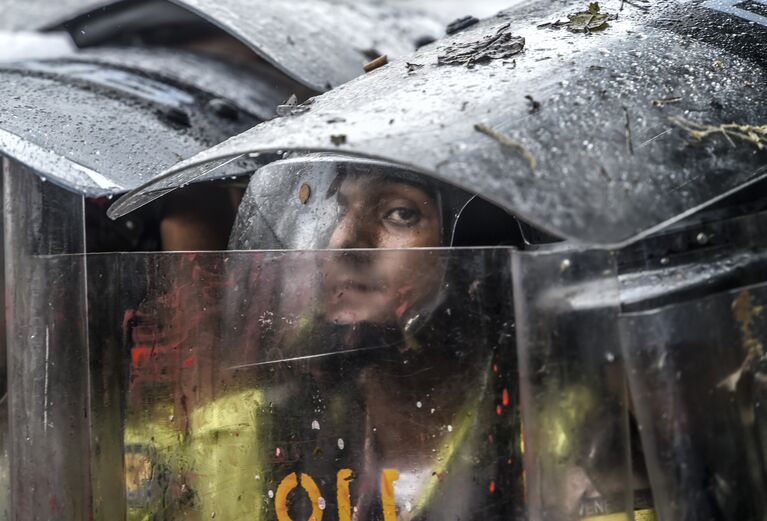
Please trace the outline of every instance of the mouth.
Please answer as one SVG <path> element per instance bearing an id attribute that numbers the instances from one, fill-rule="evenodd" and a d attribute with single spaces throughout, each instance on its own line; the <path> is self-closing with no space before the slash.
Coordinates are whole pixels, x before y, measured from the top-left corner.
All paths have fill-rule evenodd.
<path id="1" fill-rule="evenodd" d="M 371 284 L 355 279 L 344 279 L 329 286 L 332 288 L 332 294 L 337 297 L 341 297 L 345 293 L 360 293 L 365 294 L 374 293 L 382 291 L 381 287 L 377 285 Z"/>

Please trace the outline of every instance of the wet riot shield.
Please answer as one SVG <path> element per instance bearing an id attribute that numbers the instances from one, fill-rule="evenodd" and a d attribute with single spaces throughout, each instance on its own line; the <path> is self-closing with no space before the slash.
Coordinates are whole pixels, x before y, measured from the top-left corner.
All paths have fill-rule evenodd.
<path id="1" fill-rule="evenodd" d="M 4 312 L 0 320 L 0 363 L 0 396 L 0 519 L 5 520 L 9 519 L 10 486 L 10 466 L 8 448 L 9 450 L 10 434 L 8 416 L 7 369 L 8 354 L 6 336 L 6 315 Z M 0 287 L 5 288 L 4 264 L 0 270 Z M 0 249 L 4 263 L 4 241 L 0 239 Z M 2 303 L 4 308 L 8 297 L 3 290 Z M 5 169 L 4 159 L 0 158 L 0 169 Z M 0 219 L 1 223 L 4 216 Z"/>
<path id="2" fill-rule="evenodd" d="M 623 312 L 619 319 L 619 333 L 633 405 L 632 412 L 639 428 L 648 477 L 660 519 L 763 519 L 767 513 L 767 503 L 764 496 L 766 472 L 764 395 L 765 289 L 764 231 L 766 224 L 763 203 L 749 209 L 740 199 L 736 216 L 719 209 L 720 219 L 705 218 L 662 235 L 623 254 L 621 280 Z M 644 266 L 637 270 L 638 249 L 643 248 Z M 649 250 L 658 255 L 648 259 Z"/>
<path id="3" fill-rule="evenodd" d="M 363 65 L 380 55 L 401 56 L 415 49 L 419 41 L 432 41 L 442 33 L 443 26 L 428 15 L 406 4 L 392 5 L 377 1 L 319 0 L 249 0 L 184 0 L 118 1 L 112 0 L 88 9 L 70 10 L 69 15 L 43 24 L 49 29 L 62 29 L 68 32 L 79 48 L 130 43 L 134 40 L 171 45 L 193 34 L 201 40 L 217 36 L 215 28 L 219 28 L 238 40 L 247 49 L 313 92 L 323 92 L 363 74 Z"/>
<path id="4" fill-rule="evenodd" d="M 105 519 L 186 519 L 254 517 L 258 519 L 605 519 L 761 519 L 764 467 L 761 372 L 763 333 L 763 257 L 759 246 L 764 214 L 720 209 L 720 219 L 693 221 L 617 251 L 592 250 L 562 243 L 520 251 L 509 248 L 412 250 L 254 251 L 82 255 L 82 237 L 58 232 L 46 237 L 29 233 L 77 221 L 77 201 L 70 197 L 65 212 L 61 190 L 18 168 L 15 177 L 6 177 L 7 245 L 16 245 L 8 267 L 11 283 L 11 428 L 14 518 L 70 519 L 73 515 Z M 345 275 L 376 256 L 399 268 L 396 292 Z M 388 316 L 357 325 L 350 315 Z"/>
<path id="5" fill-rule="evenodd" d="M 6 177 L 7 241 L 15 246 L 9 262 L 13 308 L 11 322 L 12 510 L 14 519 L 341 519 L 512 519 L 521 511 L 523 491 L 520 422 L 511 292 L 511 252 L 509 248 L 317 251 L 252 251 L 207 253 L 83 254 L 81 230 L 71 225 L 83 210 L 74 197 L 20 168 Z M 380 281 L 355 275 L 354 265 L 381 261 Z M 368 316 L 364 323 L 348 317 Z"/>
<path id="6" fill-rule="evenodd" d="M 87 339 L 82 319 L 86 304 L 84 296 L 83 262 L 60 262 L 55 265 L 43 266 L 30 260 L 56 254 L 63 256 L 85 252 L 84 223 L 84 199 L 43 180 L 19 164 L 3 158 L 4 210 L 6 250 L 16 255 L 6 257 L 8 309 L 8 407 L 10 438 L 10 483 L 17 499 L 11 499 L 11 519 L 50 517 L 64 519 L 83 518 L 90 500 L 83 486 L 89 480 L 89 472 L 77 463 L 89 450 L 87 393 L 84 381 L 78 375 L 87 375 L 87 358 L 72 347 Z M 32 516 L 12 513 L 30 511 L 38 497 L 45 497 L 49 511 Z M 56 286 L 56 281 L 70 280 L 74 285 L 66 291 L 48 291 Z M 50 350 L 59 340 L 61 348 Z M 34 316 L 33 309 L 46 316 Z M 58 326 L 52 325 L 54 315 Z"/>
<path id="7" fill-rule="evenodd" d="M 522 519 L 762 520 L 765 516 L 762 387 L 764 328 L 764 102 L 764 21 L 758 2 L 614 2 L 579 10 L 541 1 L 474 25 L 400 62 L 394 62 L 176 166 L 112 209 L 115 216 L 208 174 L 232 159 L 286 150 L 344 153 L 381 160 L 476 191 L 518 217 L 526 239 L 521 252 L 510 248 L 385 251 L 271 251 L 260 240 L 296 223 L 266 219 L 252 251 L 207 254 L 81 255 L 74 234 L 50 232 L 66 215 L 53 188 L 38 180 L 5 185 L 7 203 L 27 201 L 23 209 L 7 206 L 6 243 L 27 245 L 9 250 L 11 377 L 13 508 L 18 518 L 190 519 L 251 517 L 266 519 Z M 338 275 L 380 256 L 404 276 L 394 285 Z M 298 182 L 273 205 L 313 208 L 312 190 Z M 373 313 L 369 306 L 389 310 L 364 327 L 353 318 Z"/>
<path id="8" fill-rule="evenodd" d="M 638 482 L 632 458 L 632 440 L 629 425 L 629 398 L 620 356 L 620 346 L 617 336 L 617 318 L 619 314 L 619 290 L 615 260 L 610 251 L 547 250 L 535 252 L 519 252 L 514 259 L 515 306 L 520 367 L 520 377 L 525 429 L 525 466 L 530 520 L 600 519 L 611 515 L 619 519 L 653 519 L 653 500 L 648 484 Z"/>
<path id="9" fill-rule="evenodd" d="M 764 449 L 764 305 L 765 261 L 763 253 L 765 221 L 764 202 L 743 194 L 711 211 L 646 240 L 616 251 L 591 251 L 563 244 L 514 255 L 514 290 L 525 442 L 527 496 L 531 519 L 580 519 L 633 512 L 634 519 L 691 520 L 763 519 L 767 508 L 763 493 L 767 466 Z"/>

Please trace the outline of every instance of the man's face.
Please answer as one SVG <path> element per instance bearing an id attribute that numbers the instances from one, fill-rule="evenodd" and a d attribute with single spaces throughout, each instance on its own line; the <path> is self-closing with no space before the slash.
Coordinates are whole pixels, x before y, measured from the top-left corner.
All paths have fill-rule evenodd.
<path id="1" fill-rule="evenodd" d="M 385 325 L 398 324 L 404 315 L 435 296 L 444 273 L 441 261 L 429 251 L 384 251 L 344 252 L 332 255 L 323 271 L 327 319 L 340 325 L 364 322 Z M 394 249 L 433 248 L 441 245 L 441 227 L 438 203 L 425 189 L 398 179 L 372 176 L 350 176 L 343 179 L 338 189 L 339 220 L 329 240 L 328 249 Z"/>

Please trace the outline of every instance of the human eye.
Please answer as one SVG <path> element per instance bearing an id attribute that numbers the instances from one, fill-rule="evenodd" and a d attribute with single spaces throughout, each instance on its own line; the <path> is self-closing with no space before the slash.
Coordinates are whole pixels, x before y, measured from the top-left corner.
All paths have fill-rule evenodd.
<path id="1" fill-rule="evenodd" d="M 397 226 L 409 227 L 417 225 L 421 218 L 421 212 L 415 209 L 405 206 L 393 206 L 384 212 L 384 220 Z"/>

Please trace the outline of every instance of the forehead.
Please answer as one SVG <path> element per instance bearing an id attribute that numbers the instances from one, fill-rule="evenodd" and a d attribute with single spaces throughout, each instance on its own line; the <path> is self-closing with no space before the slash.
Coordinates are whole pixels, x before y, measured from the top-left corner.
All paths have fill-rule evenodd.
<path id="1" fill-rule="evenodd" d="M 369 196 L 379 196 L 389 194 L 417 198 L 425 200 L 435 200 L 434 190 L 427 186 L 416 181 L 396 176 L 367 173 L 340 174 L 330 192 L 337 192 L 345 197 L 353 197 L 357 198 Z"/>

